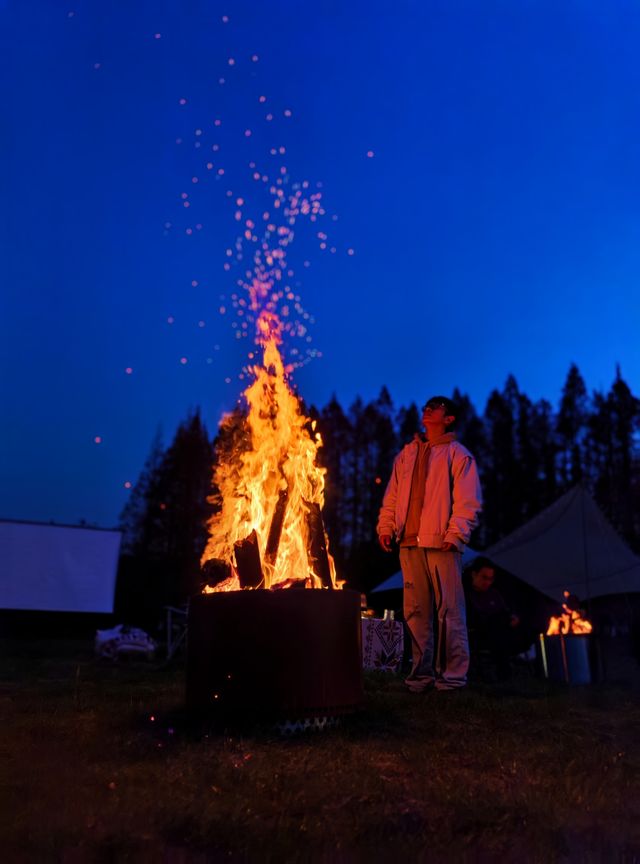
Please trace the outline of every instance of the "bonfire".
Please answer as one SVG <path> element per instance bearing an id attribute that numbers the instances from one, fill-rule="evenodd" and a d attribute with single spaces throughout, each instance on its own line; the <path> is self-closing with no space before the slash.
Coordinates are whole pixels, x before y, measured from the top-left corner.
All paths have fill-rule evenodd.
<path id="1" fill-rule="evenodd" d="M 216 510 L 208 525 L 209 539 L 202 558 L 203 571 L 229 574 L 217 584 L 204 586 L 205 593 L 253 588 L 275 589 L 292 587 L 339 588 L 321 513 L 324 499 L 325 470 L 316 463 L 322 442 L 313 422 L 303 413 L 300 400 L 290 387 L 281 353 L 282 335 L 278 316 L 264 311 L 257 321 L 258 340 L 262 353 L 262 363 L 251 367 L 252 382 L 243 394 L 248 409 L 244 439 L 216 462 L 213 479 L 217 491 L 212 501 Z"/>

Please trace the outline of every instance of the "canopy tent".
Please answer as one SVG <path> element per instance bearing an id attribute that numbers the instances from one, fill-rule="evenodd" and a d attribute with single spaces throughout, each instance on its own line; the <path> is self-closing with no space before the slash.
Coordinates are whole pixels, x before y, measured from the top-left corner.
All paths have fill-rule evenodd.
<path id="1" fill-rule="evenodd" d="M 525 643 L 534 639 L 536 634 L 545 630 L 550 616 L 560 613 L 560 605 L 551 599 L 547 595 L 497 564 L 496 569 L 496 586 L 504 598 L 509 608 L 518 615 L 521 621 L 521 628 Z M 373 607 L 383 606 L 400 610 L 402 606 L 402 591 L 403 585 L 402 572 L 398 571 L 369 592 L 370 602 Z M 463 567 L 467 568 L 480 553 L 468 547 L 463 552 Z"/>
<path id="2" fill-rule="evenodd" d="M 609 523 L 587 491 L 582 486 L 576 486 L 531 520 L 483 552 L 488 558 L 556 601 L 561 601 L 565 589 L 585 600 L 612 594 L 640 592 L 640 557 L 636 556 Z"/>

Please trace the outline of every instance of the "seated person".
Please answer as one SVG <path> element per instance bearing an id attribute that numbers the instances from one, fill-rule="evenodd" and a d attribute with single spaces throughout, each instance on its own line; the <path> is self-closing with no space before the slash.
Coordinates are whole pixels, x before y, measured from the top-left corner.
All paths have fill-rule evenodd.
<path id="1" fill-rule="evenodd" d="M 465 591 L 467 622 L 472 657 L 480 648 L 489 649 L 499 680 L 507 680 L 511 675 L 510 657 L 519 652 L 517 632 L 520 622 L 519 617 L 510 611 L 503 597 L 494 584 L 496 572 L 495 566 L 491 560 L 483 556 L 479 556 L 470 565 L 463 580 Z"/>

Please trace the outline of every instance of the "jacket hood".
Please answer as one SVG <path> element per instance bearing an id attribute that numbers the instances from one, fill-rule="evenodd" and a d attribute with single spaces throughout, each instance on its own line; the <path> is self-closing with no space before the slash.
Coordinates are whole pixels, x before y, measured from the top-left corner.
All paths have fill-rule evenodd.
<path id="1" fill-rule="evenodd" d="M 422 444 L 427 443 L 431 447 L 447 444 L 457 440 L 455 432 L 447 432 L 432 441 L 425 441 L 422 436 L 416 436 L 411 444 L 418 443 Z"/>

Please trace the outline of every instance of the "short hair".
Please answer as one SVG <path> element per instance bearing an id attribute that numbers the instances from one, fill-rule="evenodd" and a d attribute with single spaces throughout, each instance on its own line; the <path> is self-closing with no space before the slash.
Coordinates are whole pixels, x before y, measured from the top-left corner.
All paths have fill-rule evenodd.
<path id="1" fill-rule="evenodd" d="M 493 561 L 487 557 L 480 555 L 473 560 L 468 567 L 469 572 L 478 572 L 484 568 L 488 568 L 496 571 L 497 567 Z"/>
<path id="2" fill-rule="evenodd" d="M 429 398 L 425 404 L 425 408 L 430 403 L 434 403 L 436 402 L 444 406 L 447 416 L 452 416 L 456 419 L 448 426 L 452 430 L 456 425 L 459 414 L 459 407 L 454 401 L 447 397 L 437 395 Z"/>

